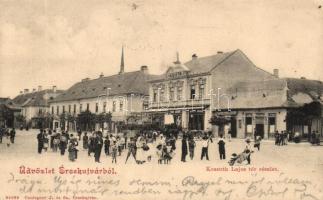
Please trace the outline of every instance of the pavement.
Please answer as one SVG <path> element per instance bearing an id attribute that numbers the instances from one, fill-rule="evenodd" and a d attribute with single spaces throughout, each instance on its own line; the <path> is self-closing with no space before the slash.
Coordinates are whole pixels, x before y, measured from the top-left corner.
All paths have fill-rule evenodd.
<path id="1" fill-rule="evenodd" d="M 226 141 L 226 160 L 220 160 L 218 150 L 217 142 L 215 141 L 209 145 L 209 154 L 210 160 L 200 160 L 201 150 L 201 141 L 197 141 L 195 156 L 191 161 L 188 155 L 186 163 L 181 162 L 181 140 L 176 141 L 176 149 L 174 157 L 169 165 L 161 165 L 157 163 L 155 148 L 153 146 L 147 153 L 147 155 L 152 155 L 152 160 L 141 165 L 137 165 L 134 159 L 130 159 L 125 165 L 125 161 L 127 150 L 123 151 L 122 155 L 117 157 L 117 164 L 112 164 L 112 160 L 110 156 L 106 156 L 102 150 L 101 163 L 95 163 L 93 156 L 89 157 L 86 150 L 82 150 L 82 143 L 80 142 L 78 159 L 74 162 L 68 161 L 68 152 L 63 157 L 57 152 L 48 151 L 41 154 L 37 154 L 37 130 L 22 131 L 18 130 L 16 136 L 15 144 L 12 144 L 9 148 L 4 144 L 0 144 L 0 163 L 2 172 L 0 175 L 0 184 L 7 184 L 2 181 L 8 179 L 8 173 L 17 173 L 20 166 L 33 167 L 52 167 L 56 168 L 63 165 L 68 168 L 87 167 L 94 168 L 99 167 L 114 168 L 118 176 L 121 180 L 128 180 L 132 178 L 145 177 L 160 179 L 170 179 L 176 181 L 190 174 L 202 179 L 210 179 L 214 180 L 220 176 L 233 179 L 252 179 L 256 176 L 262 175 L 268 178 L 277 177 L 283 174 L 295 177 L 299 180 L 309 180 L 315 183 L 315 187 L 323 188 L 323 146 L 313 146 L 308 143 L 303 143 L 297 144 L 291 143 L 285 146 L 275 146 L 273 141 L 262 141 L 260 151 L 256 150 L 251 157 L 251 165 L 240 164 L 235 167 L 254 167 L 258 169 L 263 167 L 267 168 L 278 169 L 274 172 L 262 173 L 259 172 L 255 173 L 238 173 L 232 170 L 228 164 L 229 159 L 232 153 L 238 153 L 242 152 L 245 146 L 244 140 L 238 139 L 232 139 L 231 142 Z M 229 168 L 231 172 L 222 173 L 208 172 L 207 168 Z M 314 195 L 318 200 L 323 199 L 323 193 L 321 190 Z M 250 197 L 230 198 L 233 199 L 254 199 Z M 300 195 L 288 199 L 301 199 Z M 1 194 L 6 191 L 0 188 L 0 200 L 1 200 Z M 234 190 L 240 195 L 238 191 L 243 190 L 243 187 Z M 11 191 L 17 191 L 14 187 Z M 131 199 L 142 199 L 138 197 Z M 204 199 L 215 199 L 210 197 Z M 312 198 L 301 198 L 304 200 Z M 177 199 L 183 199 L 182 196 Z"/>

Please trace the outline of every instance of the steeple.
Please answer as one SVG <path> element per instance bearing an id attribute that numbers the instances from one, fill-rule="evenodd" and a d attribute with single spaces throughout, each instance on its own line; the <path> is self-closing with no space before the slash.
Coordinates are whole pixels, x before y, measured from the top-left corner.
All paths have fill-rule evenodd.
<path id="1" fill-rule="evenodd" d="M 173 63 L 176 64 L 181 64 L 180 60 L 179 59 L 179 54 L 180 53 L 176 52 L 176 56 L 177 60 Z"/>
<path id="2" fill-rule="evenodd" d="M 120 70 L 119 74 L 120 74 L 124 73 L 124 46 L 122 46 L 121 62 L 120 65 Z"/>

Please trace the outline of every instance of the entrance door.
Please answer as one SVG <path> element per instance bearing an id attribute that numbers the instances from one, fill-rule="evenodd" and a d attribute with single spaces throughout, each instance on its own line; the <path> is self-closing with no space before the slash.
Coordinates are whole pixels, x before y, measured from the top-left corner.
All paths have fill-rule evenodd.
<path id="1" fill-rule="evenodd" d="M 192 130 L 204 130 L 204 113 L 192 112 L 190 112 L 189 123 L 189 129 Z"/>
<path id="2" fill-rule="evenodd" d="M 262 137 L 260 138 L 264 138 L 264 124 L 256 124 L 256 128 L 255 126 L 256 130 L 254 131 L 256 131 L 255 135 L 258 136 L 258 135 Z"/>
<path id="3" fill-rule="evenodd" d="M 237 121 L 235 117 L 232 117 L 231 124 L 231 136 L 232 138 L 236 138 L 237 136 Z"/>

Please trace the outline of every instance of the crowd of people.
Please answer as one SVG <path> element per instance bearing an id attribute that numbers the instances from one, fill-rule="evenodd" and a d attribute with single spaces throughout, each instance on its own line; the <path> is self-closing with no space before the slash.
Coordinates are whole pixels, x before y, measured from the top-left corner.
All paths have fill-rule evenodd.
<path id="1" fill-rule="evenodd" d="M 71 134 L 67 131 L 54 130 L 48 129 L 41 129 L 37 136 L 38 145 L 37 150 L 39 154 L 49 151 L 56 152 L 62 156 L 68 154 L 68 159 L 73 162 L 77 160 L 79 150 L 86 151 L 88 156 L 93 156 L 95 162 L 100 163 L 102 154 L 106 157 L 111 157 L 112 163 L 117 163 L 122 162 L 127 163 L 130 159 L 134 160 L 137 164 L 143 164 L 147 162 L 155 161 L 159 164 L 170 164 L 176 153 L 180 154 L 181 162 L 187 162 L 194 159 L 196 155 L 197 140 L 200 142 L 199 148 L 201 153 L 198 158 L 201 160 L 210 160 L 209 155 L 209 146 L 213 143 L 218 146 L 219 160 L 227 160 L 226 149 L 226 143 L 232 139 L 220 134 L 216 139 L 209 131 L 198 135 L 191 132 L 180 132 L 165 133 L 158 131 L 151 131 L 141 132 L 133 137 L 126 134 L 104 134 L 100 131 L 83 132 L 79 129 L 76 134 Z M 239 153 L 232 154 L 229 160 L 230 165 L 246 161 L 246 165 L 251 163 L 251 155 L 256 150 L 260 151 L 262 137 L 259 135 L 255 135 L 252 146 L 250 137 L 245 140 L 245 148 Z M 296 133 L 292 135 L 286 131 L 276 131 L 274 135 L 275 141 L 275 145 L 281 146 L 286 145 L 291 141 L 298 142 L 300 136 Z M 9 147 L 15 143 L 16 132 L 14 128 L 10 129 L 4 127 L 0 127 L 0 144 L 5 144 Z M 310 143 L 315 144 L 319 144 L 319 139 L 314 131 L 308 137 Z M 125 153 L 125 160 L 120 161 L 120 156 Z"/>
<path id="2" fill-rule="evenodd" d="M 188 160 L 193 160 L 196 155 L 196 143 L 199 139 L 201 143 L 200 151 L 202 153 L 198 159 L 203 160 L 209 160 L 209 147 L 214 141 L 218 147 L 219 158 L 222 160 L 226 160 L 226 138 L 221 134 L 216 140 L 211 133 L 205 133 L 201 136 L 197 136 L 189 132 L 184 132 L 180 134 L 176 133 L 164 133 L 156 131 L 151 131 L 143 132 L 132 137 L 130 137 L 126 134 L 104 134 L 100 131 L 84 132 L 79 130 L 75 135 L 67 133 L 69 131 L 61 131 L 41 130 L 37 136 L 38 144 L 38 153 L 40 154 L 51 149 L 52 152 L 59 152 L 61 156 L 64 156 L 67 149 L 68 155 L 68 159 L 73 162 L 77 160 L 79 150 L 86 151 L 88 156 L 93 156 L 95 162 L 100 163 L 102 155 L 105 157 L 111 157 L 111 162 L 114 163 L 124 162 L 125 164 L 131 159 L 140 165 L 153 160 L 160 164 L 170 164 L 176 153 L 180 153 L 181 162 L 188 162 Z M 243 151 L 243 153 L 247 154 L 245 160 L 250 164 L 251 160 L 250 155 L 253 151 L 250 145 L 250 139 L 246 139 L 246 147 Z M 260 145 L 261 137 L 257 137 L 254 143 L 254 147 L 260 150 Z M 121 156 L 124 152 L 126 155 L 124 160 L 120 161 Z M 177 144 L 181 147 L 176 147 L 176 141 L 181 137 Z"/>

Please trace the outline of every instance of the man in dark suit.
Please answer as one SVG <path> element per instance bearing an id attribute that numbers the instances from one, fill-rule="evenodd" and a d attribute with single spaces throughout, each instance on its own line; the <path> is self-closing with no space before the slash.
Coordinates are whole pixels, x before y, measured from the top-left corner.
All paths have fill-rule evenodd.
<path id="1" fill-rule="evenodd" d="M 43 130 L 40 130 L 40 132 L 37 136 L 38 144 L 38 153 L 41 154 L 44 144 L 44 139 Z"/>
<path id="2" fill-rule="evenodd" d="M 95 135 L 94 144 L 94 152 L 95 162 L 101 163 L 100 162 L 100 157 L 103 144 L 103 140 L 101 136 L 98 134 Z"/>
<path id="3" fill-rule="evenodd" d="M 188 152 L 187 144 L 186 135 L 183 135 L 182 144 L 182 149 L 181 160 L 182 162 L 186 162 L 186 156 Z"/>

